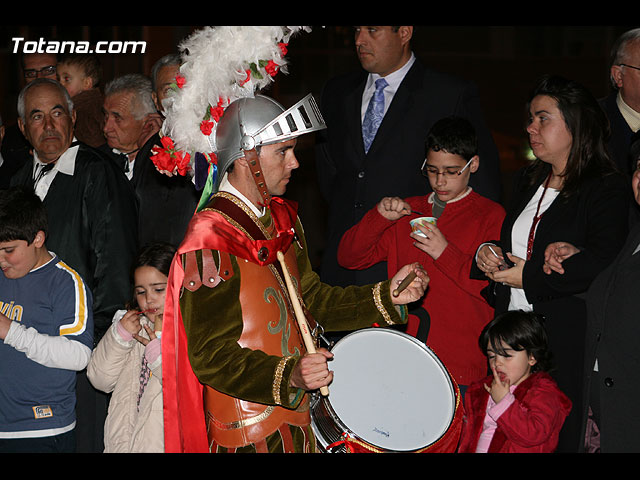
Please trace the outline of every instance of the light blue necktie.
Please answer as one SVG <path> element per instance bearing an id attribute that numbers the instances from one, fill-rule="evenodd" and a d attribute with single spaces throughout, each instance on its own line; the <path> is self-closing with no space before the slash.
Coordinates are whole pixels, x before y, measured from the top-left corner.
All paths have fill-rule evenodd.
<path id="1" fill-rule="evenodd" d="M 376 79 L 376 89 L 371 99 L 366 111 L 362 129 L 363 129 L 363 136 L 365 151 L 367 153 L 371 145 L 384 116 L 384 95 L 383 90 L 388 84 L 384 78 Z"/>

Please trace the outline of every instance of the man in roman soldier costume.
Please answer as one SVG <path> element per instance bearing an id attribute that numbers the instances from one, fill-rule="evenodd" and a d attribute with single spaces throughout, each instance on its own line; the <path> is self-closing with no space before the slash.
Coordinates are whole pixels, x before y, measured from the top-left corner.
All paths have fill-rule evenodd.
<path id="1" fill-rule="evenodd" d="M 384 326 L 406 322 L 406 304 L 420 299 L 429 281 L 425 272 L 417 265 L 406 265 L 390 280 L 363 287 L 331 287 L 320 282 L 309 261 L 304 234 L 295 203 L 282 198 L 293 170 L 299 166 L 294 151 L 298 136 L 326 128 L 311 94 L 287 110 L 274 100 L 262 95 L 245 95 L 230 102 L 207 136 L 211 146 L 208 181 L 200 206 L 175 257 L 169 280 L 162 341 L 164 373 L 165 447 L 167 452 L 243 452 L 315 452 L 316 444 L 311 426 L 308 392 L 326 388 L 333 381 L 328 362 L 332 354 L 317 344 L 317 338 L 324 330 L 352 330 L 377 324 Z M 412 271 L 417 277 L 396 297 L 391 292 Z M 169 114 L 167 136 L 173 123 Z M 273 27 L 243 27 L 256 29 Z"/>

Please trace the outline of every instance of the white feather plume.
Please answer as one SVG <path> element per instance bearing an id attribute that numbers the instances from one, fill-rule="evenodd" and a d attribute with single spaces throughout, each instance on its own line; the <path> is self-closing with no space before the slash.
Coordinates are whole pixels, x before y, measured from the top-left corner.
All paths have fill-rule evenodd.
<path id="1" fill-rule="evenodd" d="M 217 26 L 204 28 L 195 32 L 179 45 L 183 62 L 179 72 L 185 81 L 183 86 L 170 93 L 165 105 L 165 121 L 163 127 L 163 134 L 171 138 L 178 150 L 190 153 L 198 152 L 207 153 L 215 151 L 215 127 L 211 135 L 207 136 L 201 132 L 200 125 L 207 112 L 210 105 L 215 107 L 220 99 L 224 99 L 223 108 L 236 99 L 243 97 L 251 97 L 274 80 L 261 66 L 258 75 L 251 73 L 247 82 L 247 73 L 252 63 L 258 67 L 260 62 L 271 60 L 278 66 L 279 71 L 286 73 L 287 62 L 280 47 L 280 43 L 287 43 L 292 35 L 301 30 L 310 31 L 310 27 L 254 26 Z"/>

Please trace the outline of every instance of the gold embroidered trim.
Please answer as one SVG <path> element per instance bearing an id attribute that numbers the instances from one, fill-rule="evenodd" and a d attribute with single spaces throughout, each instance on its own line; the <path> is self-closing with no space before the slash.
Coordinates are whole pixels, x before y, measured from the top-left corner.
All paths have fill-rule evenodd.
<path id="1" fill-rule="evenodd" d="M 385 321 L 389 325 L 394 325 L 394 323 L 391 318 L 391 317 L 385 308 L 382 301 L 381 294 L 381 290 L 382 282 L 378 282 L 373 288 L 373 296 L 376 307 L 381 314 Z"/>
<path id="2" fill-rule="evenodd" d="M 241 428 L 252 425 L 256 424 L 264 420 L 273 412 L 276 407 L 274 406 L 268 406 L 265 410 L 257 416 L 242 420 L 240 420 L 228 423 L 225 423 L 218 420 L 209 413 L 208 414 L 209 419 L 213 422 L 218 429 L 223 430 L 231 430 Z"/>
<path id="3" fill-rule="evenodd" d="M 287 356 L 281 359 L 276 369 L 272 387 L 272 391 L 275 404 L 282 405 L 280 394 L 281 387 L 284 370 L 288 361 L 293 357 Z"/>
<path id="4" fill-rule="evenodd" d="M 222 191 L 214 194 L 214 197 L 219 196 L 227 199 L 243 210 L 260 229 L 267 239 L 271 239 L 271 236 L 266 228 L 252 210 L 242 201 L 235 196 L 227 192 Z M 220 213 L 233 225 L 247 235 L 251 240 L 255 240 L 242 228 L 232 219 L 215 208 L 206 208 L 202 210 L 214 211 Z"/>

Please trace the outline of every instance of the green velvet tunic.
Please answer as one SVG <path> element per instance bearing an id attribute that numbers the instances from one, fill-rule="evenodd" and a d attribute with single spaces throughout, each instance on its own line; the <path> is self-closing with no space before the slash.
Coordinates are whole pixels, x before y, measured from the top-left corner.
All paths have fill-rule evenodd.
<path id="1" fill-rule="evenodd" d="M 212 288 L 203 285 L 193 292 L 185 289 L 180 300 L 180 307 L 188 343 L 189 357 L 192 368 L 199 381 L 225 394 L 248 401 L 268 405 L 275 405 L 273 387 L 277 369 L 283 357 L 271 355 L 261 351 L 241 347 L 238 342 L 243 332 L 243 314 L 239 299 L 241 280 L 236 257 L 231 256 L 234 276 Z M 310 264 L 302 226 L 298 220 L 296 224 L 297 241 L 293 241 L 300 277 L 300 285 L 304 305 L 325 331 L 348 331 L 369 327 L 376 323 L 382 326 L 406 322 L 406 308 L 394 306 L 391 299 L 389 280 L 376 286 L 333 287 L 322 283 Z M 291 375 L 300 356 L 296 356 L 286 363 L 280 386 L 281 407 L 296 408 L 303 398 L 303 392 L 289 385 Z M 268 213 L 259 219 L 266 227 L 273 221 Z M 267 439 L 268 443 L 277 451 L 277 440 Z M 218 252 L 213 252 L 213 258 L 219 266 Z M 201 270 L 201 257 L 197 251 L 196 256 Z M 377 289 L 378 302 L 374 301 L 374 293 Z"/>

